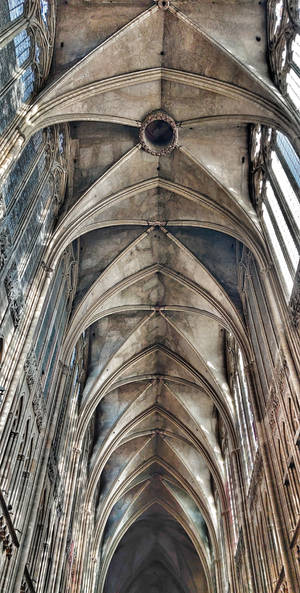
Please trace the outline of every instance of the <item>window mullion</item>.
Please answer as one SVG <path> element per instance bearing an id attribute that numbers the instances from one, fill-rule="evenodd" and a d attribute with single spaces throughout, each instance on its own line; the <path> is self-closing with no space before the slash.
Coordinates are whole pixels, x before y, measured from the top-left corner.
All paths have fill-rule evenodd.
<path id="1" fill-rule="evenodd" d="M 299 187 L 296 180 L 293 175 L 293 174 L 290 169 L 287 161 L 281 151 L 278 145 L 276 145 L 275 151 L 285 172 L 294 191 L 298 198 Z"/>
<path id="2" fill-rule="evenodd" d="M 14 208 L 15 204 L 18 199 L 22 199 L 22 192 L 27 183 L 31 176 L 43 153 L 45 149 L 45 141 L 42 141 L 40 146 L 37 150 L 34 158 L 28 169 L 20 179 L 14 189 L 13 195 L 12 195 L 6 208 L 6 212 L 8 213 Z"/>
<path id="3" fill-rule="evenodd" d="M 300 85 L 300 70 L 297 64 L 293 61 L 291 63 L 291 67 L 295 73 L 296 75 L 297 77 L 298 75 L 299 81 L 299 87 Z"/>
<path id="4" fill-rule="evenodd" d="M 274 192 L 278 199 L 279 205 L 280 203 L 282 213 L 284 217 L 288 227 L 298 249 L 300 244 L 300 230 L 295 221 L 292 215 L 291 211 L 285 198 L 284 194 L 281 189 L 275 174 L 271 167 L 268 167 L 268 174 L 271 185 Z"/>
<path id="5" fill-rule="evenodd" d="M 276 236 L 276 232 L 272 224 L 272 221 L 269 215 L 269 211 L 264 201 L 263 206 L 265 209 L 266 214 L 269 220 L 269 224 L 271 225 L 271 229 L 269 230 L 267 221 L 263 213 L 261 220 L 262 227 L 267 241 L 269 240 L 269 247 L 270 251 L 273 256 L 274 264 L 282 283 L 283 289 L 285 293 L 287 299 L 289 299 L 292 291 L 293 285 L 293 277 L 290 272 L 285 260 L 278 237 Z M 274 243 L 275 237 L 278 243 L 278 247 Z M 281 251 L 277 255 L 277 247 Z M 286 271 L 284 270 L 283 266 L 285 265 Z M 281 263 L 281 259 L 283 260 Z"/>
<path id="6" fill-rule="evenodd" d="M 4 48 L 7 45 L 24 29 L 28 26 L 28 19 L 23 16 L 19 16 L 16 20 L 10 22 L 6 28 L 0 32 L 0 49 Z"/>
<path id="7" fill-rule="evenodd" d="M 272 223 L 275 232 L 281 248 L 283 255 L 292 278 L 294 277 L 296 271 L 294 267 L 290 258 L 290 256 L 285 244 L 279 227 L 278 226 L 276 219 L 271 208 L 267 196 L 264 202 L 266 207 Z"/>
<path id="8" fill-rule="evenodd" d="M 287 95 L 292 105 L 297 112 L 299 112 L 299 101 L 300 79 L 297 73 L 293 67 L 294 63 L 292 63 L 285 77 L 287 89 Z"/>
<path id="9" fill-rule="evenodd" d="M 32 58 L 30 55 L 24 62 L 22 65 L 17 67 L 14 74 L 13 75 L 7 83 L 0 91 L 0 98 L 4 99 L 6 95 L 14 85 L 15 84 L 21 79 L 22 74 L 24 74 L 29 66 L 32 64 Z"/>

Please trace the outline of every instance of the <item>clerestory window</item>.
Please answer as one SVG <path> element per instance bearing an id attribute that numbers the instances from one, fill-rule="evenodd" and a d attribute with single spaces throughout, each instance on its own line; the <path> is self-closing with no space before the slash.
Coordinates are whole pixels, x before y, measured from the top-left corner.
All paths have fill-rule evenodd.
<path id="1" fill-rule="evenodd" d="M 16 55 L 16 61 L 18 66 L 21 67 L 28 58 L 30 57 L 31 41 L 30 37 L 24 28 L 14 39 L 14 43 Z"/>
<path id="2" fill-rule="evenodd" d="M 257 442 L 254 419 L 251 406 L 250 397 L 242 352 L 237 342 L 232 334 L 228 333 L 226 337 L 227 370 L 229 378 L 231 391 L 234 397 L 235 410 L 236 414 L 236 425 L 241 445 L 241 453 L 243 461 L 243 466 L 247 487 L 249 486 L 253 469 L 254 461 L 257 450 Z"/>
<path id="3" fill-rule="evenodd" d="M 300 244 L 300 202 L 299 198 L 300 176 L 300 160 L 292 145 L 286 136 L 280 132 L 260 126 L 254 126 L 252 141 L 252 175 L 253 197 L 259 214 L 260 214 L 264 231 L 287 298 L 291 295 L 299 262 Z"/>
<path id="4" fill-rule="evenodd" d="M 33 91 L 34 87 L 34 73 L 33 69 L 30 65 L 21 76 L 22 86 L 22 100 L 25 101 L 29 98 Z"/>
<path id="5" fill-rule="evenodd" d="M 48 0 L 40 0 L 41 14 L 43 20 L 46 25 L 48 26 L 48 22 L 47 20 L 48 16 L 49 6 Z"/>
<path id="6" fill-rule="evenodd" d="M 24 0 L 8 0 L 9 13 L 11 21 L 12 21 L 19 17 L 23 15 L 24 9 Z"/>
<path id="7" fill-rule="evenodd" d="M 270 0 L 268 4 L 268 42 L 270 63 L 275 82 L 284 96 L 286 96 L 296 110 L 300 111 L 300 36 L 298 32 L 299 28 L 299 2 L 292 0 Z"/>

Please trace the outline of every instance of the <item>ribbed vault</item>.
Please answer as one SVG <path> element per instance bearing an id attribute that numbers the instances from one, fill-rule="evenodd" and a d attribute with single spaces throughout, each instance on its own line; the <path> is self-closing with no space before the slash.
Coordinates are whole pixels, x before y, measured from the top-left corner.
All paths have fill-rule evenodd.
<path id="1" fill-rule="evenodd" d="M 71 36 L 62 19 L 69 14 L 74 28 L 76 24 L 76 2 L 59 8 L 55 74 L 29 111 L 20 131 L 26 140 L 37 130 L 53 123 L 70 122 L 74 178 L 44 263 L 52 270 L 69 244 L 79 240 L 80 252 L 78 288 L 61 358 L 68 363 L 79 339 L 84 332 L 89 342 L 88 371 L 79 406 L 79 422 L 74 428 L 75 450 L 80 449 L 87 433 L 91 434 L 86 494 L 78 535 L 79 560 L 78 583 L 83 575 L 85 554 L 92 555 L 96 571 L 89 585 L 99 593 L 125 593 L 167 591 L 209 593 L 222 590 L 219 537 L 225 538 L 230 562 L 230 526 L 221 439 L 228 437 L 232 451 L 236 449 L 236 420 L 229 386 L 225 352 L 226 333 L 234 334 L 247 363 L 252 357 L 244 322 L 238 266 L 244 244 L 253 252 L 261 268 L 269 265 L 268 253 L 248 191 L 248 124 L 265 123 L 288 133 L 298 125 L 270 80 L 263 57 L 264 41 L 258 46 L 254 32 L 264 39 L 264 14 L 247 4 L 238 6 L 238 26 L 232 39 L 231 4 L 222 4 L 222 28 L 220 24 L 220 5 L 204 10 L 201 2 L 180 0 L 172 2 L 127 2 L 115 3 L 95 2 L 95 15 L 104 23 L 100 40 L 95 25 L 82 27 L 90 35 Z M 159 108 L 171 116 L 178 127 L 178 145 L 170 155 L 156 157 L 144 151 L 139 144 L 139 128 L 146 115 Z M 224 518 L 222 536 L 217 519 L 218 510 Z M 59 50 L 60 40 L 64 38 L 66 49 Z M 242 25 L 247 14 L 247 29 Z"/>

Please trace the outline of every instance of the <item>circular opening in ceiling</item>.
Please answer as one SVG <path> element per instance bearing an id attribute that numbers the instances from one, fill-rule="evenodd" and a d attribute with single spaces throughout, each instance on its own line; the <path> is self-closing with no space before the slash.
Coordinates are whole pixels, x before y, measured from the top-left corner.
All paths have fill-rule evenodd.
<path id="1" fill-rule="evenodd" d="M 169 7 L 169 0 L 158 0 L 158 7 L 164 10 L 167 10 Z"/>
<path id="2" fill-rule="evenodd" d="M 146 151 L 156 156 L 165 155 L 171 152 L 175 148 L 177 141 L 177 129 L 175 121 L 169 115 L 162 111 L 158 111 L 148 115 L 142 123 L 140 131 L 140 140 L 142 148 Z"/>
<path id="3" fill-rule="evenodd" d="M 165 147 L 170 143 L 173 138 L 173 134 L 174 134 L 172 126 L 166 121 L 160 120 L 162 119 L 158 119 L 151 122 L 146 126 L 145 131 L 145 135 L 147 140 L 155 147 Z"/>

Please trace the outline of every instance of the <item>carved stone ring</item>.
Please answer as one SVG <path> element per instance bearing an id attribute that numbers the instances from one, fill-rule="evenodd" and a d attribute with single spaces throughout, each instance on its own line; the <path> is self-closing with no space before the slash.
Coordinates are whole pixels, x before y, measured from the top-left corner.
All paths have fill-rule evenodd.
<path id="1" fill-rule="evenodd" d="M 169 0 L 158 0 L 158 2 L 157 3 L 159 8 L 163 10 L 167 10 L 169 7 Z"/>
<path id="2" fill-rule="evenodd" d="M 176 124 L 173 118 L 163 111 L 161 110 L 157 110 L 147 115 L 141 126 L 139 136 L 141 147 L 147 152 L 155 156 L 162 156 L 171 153 L 177 145 L 178 137 L 178 132 Z"/>

